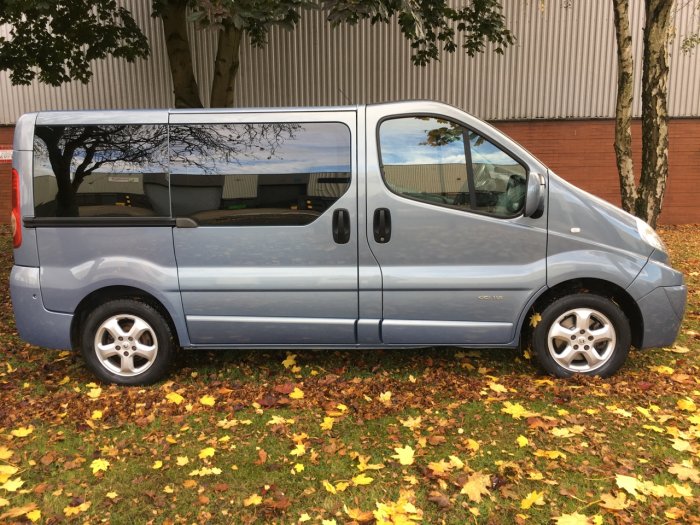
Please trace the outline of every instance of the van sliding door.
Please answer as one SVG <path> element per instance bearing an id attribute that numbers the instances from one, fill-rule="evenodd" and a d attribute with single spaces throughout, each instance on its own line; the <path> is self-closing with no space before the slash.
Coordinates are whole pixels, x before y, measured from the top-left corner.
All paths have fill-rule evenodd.
<path id="1" fill-rule="evenodd" d="M 351 345 L 355 343 L 355 325 L 358 318 L 356 118 L 355 111 L 321 112 L 243 113 L 238 112 L 206 113 L 172 112 L 170 122 L 170 194 L 173 215 L 177 220 L 174 238 L 180 288 L 190 339 L 194 345 L 218 346 L 237 345 Z"/>

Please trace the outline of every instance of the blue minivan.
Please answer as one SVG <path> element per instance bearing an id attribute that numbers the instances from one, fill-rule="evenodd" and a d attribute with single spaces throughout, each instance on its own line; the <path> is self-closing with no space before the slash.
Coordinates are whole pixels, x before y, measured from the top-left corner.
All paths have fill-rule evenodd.
<path id="1" fill-rule="evenodd" d="M 14 251 L 11 291 L 18 332 L 25 341 L 43 347 L 80 349 L 88 366 L 102 381 L 141 385 L 164 378 L 177 348 L 353 348 L 450 346 L 471 347 L 515 347 L 528 344 L 544 370 L 558 377 L 578 373 L 609 376 L 619 369 L 631 349 L 668 345 L 675 341 L 687 297 L 682 275 L 670 267 L 664 243 L 646 223 L 560 179 L 524 149 L 491 126 L 449 105 L 419 101 L 327 108 L 95 111 L 45 112 L 22 115 L 15 129 L 12 179 Z"/>

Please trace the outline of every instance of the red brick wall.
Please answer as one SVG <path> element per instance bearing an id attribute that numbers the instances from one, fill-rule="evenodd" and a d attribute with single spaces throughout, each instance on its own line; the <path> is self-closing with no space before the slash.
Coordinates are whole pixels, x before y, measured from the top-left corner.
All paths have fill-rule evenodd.
<path id="1" fill-rule="evenodd" d="M 0 160 L 0 224 L 8 224 L 10 219 L 11 207 L 11 162 L 4 162 Z M 13 127 L 6 127 L 0 126 L 0 149 L 12 149 Z"/>
<path id="2" fill-rule="evenodd" d="M 498 128 L 516 140 L 535 155 L 553 171 L 572 183 L 619 206 L 620 202 L 619 184 L 614 151 L 614 120 L 567 120 L 563 121 L 538 121 L 498 122 L 494 123 Z M 672 119 L 670 123 L 669 176 L 660 222 L 666 224 L 679 224 L 700 223 L 700 185 L 698 181 L 698 169 L 700 165 L 700 119 Z M 633 124 L 633 140 L 634 168 L 638 178 L 641 164 L 641 122 L 636 120 Z"/>
<path id="3" fill-rule="evenodd" d="M 522 144 L 556 173 L 574 184 L 615 204 L 620 205 L 619 187 L 613 147 L 614 137 L 614 120 L 562 120 L 536 121 L 496 122 L 496 126 Z M 668 224 L 700 223 L 700 187 L 698 173 L 700 165 L 700 119 L 672 119 L 670 125 L 669 177 L 660 223 Z M 8 223 L 10 210 L 10 163 L 0 163 L 0 223 Z M 640 121 L 635 121 L 633 127 L 633 141 L 635 169 L 638 174 L 641 161 Z M 0 127 L 0 146 L 12 144 L 12 127 Z"/>

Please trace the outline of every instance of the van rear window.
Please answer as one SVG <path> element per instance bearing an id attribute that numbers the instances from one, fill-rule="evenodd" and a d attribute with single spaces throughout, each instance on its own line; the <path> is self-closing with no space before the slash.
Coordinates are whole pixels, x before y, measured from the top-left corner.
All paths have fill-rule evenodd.
<path id="1" fill-rule="evenodd" d="M 36 217 L 168 217 L 170 213 L 169 193 L 167 189 L 167 125 L 109 125 L 75 126 L 36 126 L 34 142 L 34 201 Z"/>

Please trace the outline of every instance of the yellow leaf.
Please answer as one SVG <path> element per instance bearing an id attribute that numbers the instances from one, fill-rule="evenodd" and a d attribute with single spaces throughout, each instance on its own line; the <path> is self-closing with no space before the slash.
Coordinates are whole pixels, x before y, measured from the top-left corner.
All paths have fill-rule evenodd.
<path id="1" fill-rule="evenodd" d="M 677 476 L 679 480 L 684 481 L 690 480 L 696 483 L 700 484 L 700 473 L 697 468 L 695 468 L 692 461 L 685 460 L 681 463 L 676 463 L 669 467 L 668 472 Z"/>
<path id="2" fill-rule="evenodd" d="M 289 394 L 289 398 L 294 399 L 302 399 L 304 398 L 304 394 L 302 390 L 301 390 L 297 387 L 295 387 L 293 391 Z"/>
<path id="3" fill-rule="evenodd" d="M 167 400 L 177 405 L 179 405 L 184 401 L 184 397 L 178 393 L 176 392 L 169 392 L 165 397 Z"/>
<path id="4" fill-rule="evenodd" d="M 114 499 L 118 497 L 118 493 L 114 491 L 111 491 L 107 493 L 104 495 L 108 498 L 113 500 Z"/>
<path id="5" fill-rule="evenodd" d="M 299 463 L 296 463 L 293 468 L 296 473 L 299 473 L 303 472 L 305 468 L 303 464 Z"/>
<path id="6" fill-rule="evenodd" d="M 530 509 L 532 505 L 536 505 L 540 506 L 545 504 L 543 497 L 543 492 L 532 491 L 521 501 L 520 505 L 521 509 L 525 510 Z"/>
<path id="7" fill-rule="evenodd" d="M 63 376 L 65 377 L 56 384 L 60 385 L 64 385 L 66 384 L 70 381 L 70 377 L 68 376 Z"/>
<path id="8" fill-rule="evenodd" d="M 298 521 L 300 523 L 306 522 L 311 520 L 312 519 L 308 513 L 302 513 L 299 518 Z"/>
<path id="9" fill-rule="evenodd" d="M 110 465 L 110 464 L 107 460 L 100 458 L 93 460 L 90 466 L 94 475 L 101 471 L 106 471 Z"/>
<path id="10" fill-rule="evenodd" d="M 405 420 L 398 419 L 403 426 L 410 429 L 410 430 L 414 430 L 420 427 L 422 422 L 422 416 L 414 417 L 410 416 Z"/>
<path id="11" fill-rule="evenodd" d="M 516 439 L 517 442 L 519 447 L 522 448 L 528 445 L 529 444 L 529 440 L 525 437 L 521 435 L 519 435 Z"/>
<path id="12" fill-rule="evenodd" d="M 450 463 L 454 468 L 458 469 L 462 469 L 464 466 L 464 464 L 462 460 L 456 456 L 452 455 L 450 455 L 448 459 L 449 459 Z"/>
<path id="13" fill-rule="evenodd" d="M 373 512 L 369 511 L 363 511 L 358 508 L 348 508 L 345 504 L 343 509 L 350 519 L 356 522 L 361 523 L 368 523 L 374 521 L 374 516 Z"/>
<path id="14" fill-rule="evenodd" d="M 526 410 L 521 404 L 517 403 L 513 403 L 506 401 L 501 411 L 512 416 L 515 419 L 520 419 L 524 417 L 534 417 L 540 414 Z"/>
<path id="15" fill-rule="evenodd" d="M 97 420 L 102 419 L 103 415 L 103 412 L 100 410 L 94 410 L 92 413 L 91 418 L 95 420 Z"/>
<path id="16" fill-rule="evenodd" d="M 379 399 L 382 403 L 386 404 L 390 404 L 391 402 L 392 392 L 388 391 L 384 392 L 379 395 Z"/>
<path id="17" fill-rule="evenodd" d="M 163 464 L 164 463 L 160 460 L 155 460 L 152 466 L 152 469 L 157 469 L 155 470 L 162 468 Z"/>
<path id="18" fill-rule="evenodd" d="M 346 490 L 350 485 L 350 484 L 351 483 L 342 481 L 335 484 L 335 488 L 337 492 L 342 492 Z"/>
<path id="19" fill-rule="evenodd" d="M 441 461 L 435 462 L 429 462 L 428 467 L 434 475 L 438 476 L 449 473 L 449 471 L 453 468 L 452 464 L 448 462 L 443 459 L 439 460 Z"/>
<path id="20" fill-rule="evenodd" d="M 18 428 L 11 431 L 12 436 L 20 438 L 25 437 L 29 435 L 33 432 L 34 428 L 33 426 L 29 426 L 27 427 L 18 427 Z"/>
<path id="21" fill-rule="evenodd" d="M 554 518 L 556 525 L 591 525 L 592 523 L 590 519 L 585 515 L 580 514 L 577 512 L 570 514 L 564 514 L 558 517 Z"/>
<path id="22" fill-rule="evenodd" d="M 507 388 L 500 384 L 495 382 L 491 382 L 488 386 L 492 390 L 497 393 L 503 393 L 507 392 Z"/>
<path id="23" fill-rule="evenodd" d="M 178 456 L 176 459 L 176 464 L 179 466 L 184 466 L 188 464 L 189 462 L 189 458 L 186 456 Z"/>
<path id="24" fill-rule="evenodd" d="M 249 498 L 244 499 L 243 504 L 247 507 L 253 505 L 251 506 L 256 506 L 261 504 L 262 502 L 262 497 L 257 494 L 253 494 L 248 497 Z"/>
<path id="25" fill-rule="evenodd" d="M 599 514 L 597 514 L 593 516 L 592 521 L 594 525 L 603 525 L 604 521 L 602 516 Z"/>
<path id="26" fill-rule="evenodd" d="M 684 346 L 676 345 L 674 347 L 670 348 L 664 348 L 664 350 L 669 351 L 674 353 L 683 354 L 690 352 L 690 349 Z"/>
<path id="27" fill-rule="evenodd" d="M 216 402 L 215 398 L 209 395 L 203 395 L 199 400 L 200 403 L 205 406 L 214 406 Z"/>
<path id="28" fill-rule="evenodd" d="M 174 488 L 169 485 L 167 485 L 163 488 L 163 492 L 169 494 L 175 493 L 174 492 Z"/>
<path id="29" fill-rule="evenodd" d="M 606 493 L 607 494 L 602 494 L 600 498 L 601 502 L 599 503 L 600 507 L 605 508 L 611 510 L 622 510 L 627 508 L 631 504 L 626 501 L 626 496 L 624 492 L 619 492 L 616 497 L 613 497 L 612 494 Z"/>
<path id="30" fill-rule="evenodd" d="M 287 357 L 286 358 L 282 363 L 285 368 L 289 368 L 295 365 L 296 365 L 296 356 L 295 354 L 287 353 Z"/>
<path id="31" fill-rule="evenodd" d="M 660 365 L 662 366 L 650 366 L 649 368 L 650 370 L 661 374 L 668 375 L 672 375 L 675 371 L 674 369 L 667 366 Z"/>
<path id="32" fill-rule="evenodd" d="M 13 475 L 17 473 L 19 468 L 11 465 L 0 465 L 0 482 L 3 483 Z"/>
<path id="33" fill-rule="evenodd" d="M 6 460 L 10 459 L 13 455 L 13 453 L 11 450 L 4 446 L 0 446 L 0 460 Z"/>
<path id="34" fill-rule="evenodd" d="M 475 440 L 470 438 L 466 440 L 466 444 L 469 449 L 473 452 L 477 452 L 480 448 L 480 444 Z"/>
<path id="35" fill-rule="evenodd" d="M 0 497 L 0 507 L 4 507 L 9 505 L 10 504 L 9 500 L 8 500 L 4 498 Z"/>
<path id="36" fill-rule="evenodd" d="M 538 313 L 534 313 L 530 318 L 529 323 L 530 327 L 535 327 L 539 324 L 542 319 L 541 315 Z"/>
<path id="37" fill-rule="evenodd" d="M 91 388 L 86 395 L 92 399 L 96 399 L 100 397 L 102 390 L 100 387 L 95 387 L 97 388 Z"/>
<path id="38" fill-rule="evenodd" d="M 637 497 L 638 495 L 637 490 L 641 490 L 643 484 L 635 477 L 618 474 L 616 476 L 616 485 L 620 488 L 628 492 L 631 496 Z"/>
<path id="39" fill-rule="evenodd" d="M 0 488 L 1 488 L 9 492 L 15 492 L 24 485 L 24 481 L 19 477 L 12 479 L 8 480 L 1 485 Z"/>
<path id="40" fill-rule="evenodd" d="M 324 417 L 323 421 L 320 425 L 321 430 L 332 430 L 335 419 L 332 417 L 328 416 Z"/>
<path id="41" fill-rule="evenodd" d="M 687 441 L 684 440 L 680 438 L 675 438 L 670 441 L 674 444 L 672 444 L 672 448 L 681 452 L 687 451 L 692 449 L 692 445 Z"/>
<path id="42" fill-rule="evenodd" d="M 26 514 L 26 516 L 31 522 L 35 522 L 38 521 L 41 517 L 41 511 L 37 509 L 34 509 Z"/>
<path id="43" fill-rule="evenodd" d="M 206 447 L 199 452 L 199 458 L 202 459 L 213 457 L 215 453 L 215 449 L 212 447 Z"/>
<path id="44" fill-rule="evenodd" d="M 295 456 L 299 457 L 305 454 L 306 452 L 306 448 L 304 444 L 302 443 L 298 443 L 295 447 L 289 454 Z"/>
<path id="45" fill-rule="evenodd" d="M 74 516 L 86 511 L 92 504 L 89 502 L 85 502 L 81 504 L 76 506 L 68 506 L 63 509 L 63 511 L 66 517 Z"/>
<path id="46" fill-rule="evenodd" d="M 482 495 L 489 495 L 488 487 L 491 485 L 491 480 L 489 474 L 482 474 L 479 470 L 469 476 L 466 482 L 461 489 L 460 494 L 466 494 L 471 502 L 472 501 L 478 503 L 482 501 Z"/>
<path id="47" fill-rule="evenodd" d="M 352 480 L 353 484 L 357 486 L 366 485 L 371 484 L 374 478 L 367 476 L 363 473 L 362 473 L 352 478 Z"/>
<path id="48" fill-rule="evenodd" d="M 678 409 L 690 412 L 695 412 L 697 409 L 696 405 L 692 399 L 687 397 L 684 399 L 679 399 L 677 402 L 677 407 Z"/>
<path id="49" fill-rule="evenodd" d="M 543 457 L 554 460 L 555 459 L 561 458 L 565 460 L 567 456 L 563 453 L 557 450 L 553 450 L 551 451 L 538 449 L 533 454 L 538 457 Z"/>
<path id="50" fill-rule="evenodd" d="M 336 494 L 337 492 L 336 488 L 331 483 L 326 480 L 323 480 L 322 484 L 327 491 L 332 494 Z"/>
<path id="51" fill-rule="evenodd" d="M 321 525 L 337 525 L 337 521 L 334 519 L 322 519 Z"/>
<path id="52" fill-rule="evenodd" d="M 414 464 L 414 450 L 408 445 L 402 447 L 397 447 L 393 450 L 397 453 L 390 457 L 397 459 L 401 465 L 408 466 Z"/>

